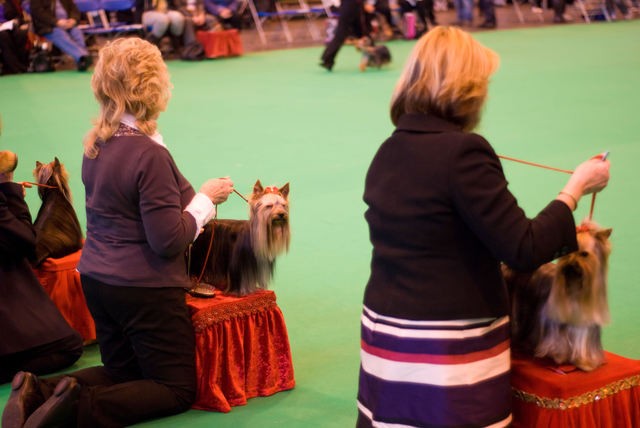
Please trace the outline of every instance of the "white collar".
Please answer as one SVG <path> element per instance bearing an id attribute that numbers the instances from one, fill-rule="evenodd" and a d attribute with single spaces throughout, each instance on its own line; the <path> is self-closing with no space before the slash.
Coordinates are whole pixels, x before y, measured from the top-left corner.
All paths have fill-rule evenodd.
<path id="1" fill-rule="evenodd" d="M 136 120 L 134 116 L 129 113 L 124 113 L 120 120 L 120 122 L 132 128 L 139 130 L 136 124 Z M 163 137 L 160 133 L 156 131 L 153 135 L 149 136 L 149 137 L 161 146 L 166 147 L 163 141 Z"/>

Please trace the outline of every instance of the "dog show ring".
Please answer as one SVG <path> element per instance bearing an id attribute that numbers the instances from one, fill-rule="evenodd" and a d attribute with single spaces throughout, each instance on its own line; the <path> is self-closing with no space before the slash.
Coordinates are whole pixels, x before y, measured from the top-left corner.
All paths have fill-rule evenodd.
<path id="1" fill-rule="evenodd" d="M 196 366 L 198 381 L 196 401 L 192 408 L 203 410 L 230 412 L 232 406 L 246 405 L 249 398 L 270 395 L 294 388 L 295 382 L 288 335 L 283 315 L 276 302 L 275 292 L 268 290 L 261 290 L 243 297 L 236 297 L 217 292 L 214 299 L 197 298 L 187 294 L 186 301 L 191 313 L 196 339 Z"/>

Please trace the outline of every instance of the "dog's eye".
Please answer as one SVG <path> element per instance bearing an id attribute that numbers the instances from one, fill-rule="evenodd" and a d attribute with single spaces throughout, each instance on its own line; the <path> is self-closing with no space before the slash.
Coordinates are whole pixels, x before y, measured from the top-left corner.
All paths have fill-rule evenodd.
<path id="1" fill-rule="evenodd" d="M 590 254 L 586 251 L 580 251 L 579 254 L 581 257 L 588 257 L 589 255 Z"/>
<path id="2" fill-rule="evenodd" d="M 273 207 L 273 204 L 267 204 L 266 203 L 265 208 L 270 209 Z"/>

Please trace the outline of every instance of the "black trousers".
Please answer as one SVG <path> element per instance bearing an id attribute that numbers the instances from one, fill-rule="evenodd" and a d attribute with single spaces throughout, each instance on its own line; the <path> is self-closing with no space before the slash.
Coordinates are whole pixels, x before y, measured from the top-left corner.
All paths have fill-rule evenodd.
<path id="1" fill-rule="evenodd" d="M 67 375 L 76 378 L 81 386 L 75 421 L 79 427 L 119 427 L 131 425 L 146 420 L 179 413 L 188 410 L 195 399 L 196 387 L 194 331 L 182 288 L 151 288 L 110 286 L 81 274 L 81 279 L 88 306 L 95 321 L 103 366 L 87 368 Z M 46 397 L 51 395 L 60 377 L 40 381 L 42 394 Z"/>
<path id="2" fill-rule="evenodd" d="M 324 63 L 334 65 L 336 55 L 344 43 L 347 37 L 351 34 L 358 38 L 368 35 L 369 31 L 365 16 L 362 0 L 342 0 L 339 10 L 339 15 L 337 27 L 333 39 L 327 45 L 323 53 L 321 58 Z"/>

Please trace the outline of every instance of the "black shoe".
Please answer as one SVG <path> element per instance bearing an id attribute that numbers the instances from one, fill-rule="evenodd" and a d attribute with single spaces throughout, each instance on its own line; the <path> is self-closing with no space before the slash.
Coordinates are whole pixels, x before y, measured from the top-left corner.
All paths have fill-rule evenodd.
<path id="1" fill-rule="evenodd" d="M 326 61 L 321 61 L 319 65 L 329 71 L 332 71 L 334 64 L 335 63 Z"/>
<path id="2" fill-rule="evenodd" d="M 486 21 L 477 26 L 479 27 L 478 28 L 488 29 L 492 29 L 496 28 L 497 25 L 496 22 L 495 22 Z"/>
<path id="3" fill-rule="evenodd" d="M 81 57 L 80 57 L 77 63 L 77 67 L 78 71 L 86 71 L 92 63 L 92 59 L 91 56 L 83 56 Z"/>
<path id="4" fill-rule="evenodd" d="M 72 418 L 80 390 L 80 387 L 75 378 L 68 377 L 64 377 L 57 384 L 53 394 L 39 407 L 34 411 L 24 424 L 24 428 L 40 428 L 56 426 L 65 426 Z"/>
<path id="5" fill-rule="evenodd" d="M 2 418 L 2 428 L 21 428 L 29 416 L 41 405 L 44 400 L 37 387 L 38 383 L 37 377 L 33 374 L 28 372 L 20 371 L 14 377 L 11 384 L 11 393 L 3 411 Z"/>

